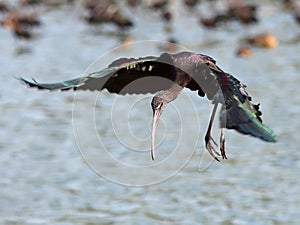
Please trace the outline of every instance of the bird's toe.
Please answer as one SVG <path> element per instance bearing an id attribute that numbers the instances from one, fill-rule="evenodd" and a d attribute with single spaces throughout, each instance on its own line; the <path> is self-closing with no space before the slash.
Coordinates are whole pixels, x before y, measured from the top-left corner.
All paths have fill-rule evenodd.
<path id="1" fill-rule="evenodd" d="M 206 148 L 211 156 L 215 159 L 215 160 L 220 161 L 217 157 L 216 155 L 220 156 L 219 152 L 217 151 L 216 150 L 214 146 L 218 147 L 216 146 L 219 146 L 217 144 L 212 137 L 206 137 L 205 140 L 206 144 Z"/>
<path id="2" fill-rule="evenodd" d="M 220 141 L 220 149 L 221 155 L 223 159 L 227 159 L 225 148 L 225 139 L 224 139 Z"/>

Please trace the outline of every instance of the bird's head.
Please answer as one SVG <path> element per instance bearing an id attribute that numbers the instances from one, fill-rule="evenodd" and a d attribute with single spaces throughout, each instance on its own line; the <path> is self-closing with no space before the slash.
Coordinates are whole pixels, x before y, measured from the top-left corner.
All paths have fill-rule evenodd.
<path id="1" fill-rule="evenodd" d="M 154 96 L 152 100 L 151 105 L 153 112 L 153 116 L 160 114 L 159 115 L 160 117 L 160 115 L 164 110 L 166 106 L 167 102 L 167 101 L 162 98 L 158 96 Z"/>
<path id="2" fill-rule="evenodd" d="M 155 142 L 155 136 L 156 130 L 160 117 L 166 106 L 168 102 L 164 99 L 158 96 L 155 96 L 152 100 L 151 105 L 153 112 L 153 121 L 152 132 L 151 141 L 152 139 L 151 146 L 151 154 L 153 161 L 155 158 L 154 150 Z"/>

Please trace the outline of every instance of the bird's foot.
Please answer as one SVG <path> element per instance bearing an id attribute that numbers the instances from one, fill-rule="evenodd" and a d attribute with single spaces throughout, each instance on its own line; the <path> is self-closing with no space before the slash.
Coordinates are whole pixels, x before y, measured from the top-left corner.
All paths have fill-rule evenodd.
<path id="1" fill-rule="evenodd" d="M 220 156 L 218 155 L 220 155 L 216 150 L 214 146 L 218 147 L 217 143 L 214 140 L 211 136 L 206 136 L 205 138 L 206 148 L 211 156 L 215 159 L 215 160 L 220 161 L 217 157 L 216 155 Z"/>
<path id="2" fill-rule="evenodd" d="M 220 144 L 220 151 L 223 159 L 227 159 L 226 153 L 225 150 L 225 140 L 224 137 L 223 139 L 221 135 Z"/>
<path id="3" fill-rule="evenodd" d="M 220 151 L 223 159 L 227 159 L 226 153 L 225 150 L 225 141 L 224 128 L 222 128 L 220 138 Z"/>

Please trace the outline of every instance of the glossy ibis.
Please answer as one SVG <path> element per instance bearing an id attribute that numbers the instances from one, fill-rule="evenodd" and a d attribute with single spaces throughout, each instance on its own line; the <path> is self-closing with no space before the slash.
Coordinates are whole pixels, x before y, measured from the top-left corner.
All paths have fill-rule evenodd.
<path id="1" fill-rule="evenodd" d="M 121 28 L 128 28 L 133 26 L 133 22 L 122 14 L 121 11 L 117 5 L 113 3 L 103 3 L 96 1 L 91 1 L 85 4 L 90 14 L 86 17 L 86 21 L 91 24 L 112 23 L 116 25 Z"/>
<path id="2" fill-rule="evenodd" d="M 225 72 L 216 65 L 216 61 L 210 57 L 202 54 L 197 54 L 190 52 L 182 52 L 174 54 L 163 53 L 158 57 L 150 56 L 136 59 L 134 58 L 122 58 L 113 62 L 106 68 L 100 71 L 92 73 L 84 77 L 69 80 L 57 83 L 39 83 L 34 80 L 30 82 L 21 77 L 17 78 L 31 87 L 35 87 L 39 89 L 57 90 L 95 90 L 99 91 L 105 89 L 112 93 L 123 94 L 132 94 L 157 93 L 153 98 L 151 104 L 153 112 L 153 121 L 151 147 L 151 154 L 153 161 L 155 158 L 154 150 L 155 140 L 155 134 L 159 119 L 167 104 L 176 99 L 180 92 L 186 87 L 193 91 L 197 91 L 199 96 L 206 96 L 214 105 L 205 137 L 206 148 L 214 159 L 218 160 L 217 155 L 219 155 L 216 149 L 217 144 L 211 136 L 211 130 L 218 104 L 222 105 L 220 113 L 221 126 L 220 147 L 221 154 L 223 158 L 227 158 L 225 152 L 225 145 L 224 128 L 235 129 L 241 133 L 250 135 L 261 139 L 268 142 L 276 142 L 276 137 L 272 130 L 263 124 L 260 117 L 259 104 L 255 105 L 250 102 L 251 98 L 245 89 L 246 86 L 233 76 Z M 136 85 L 130 85 L 131 82 L 135 82 L 140 80 L 143 81 Z M 161 79 L 158 83 L 156 78 Z"/>
<path id="3" fill-rule="evenodd" d="M 233 19 L 235 19 L 244 24 L 257 23 L 258 21 L 258 19 L 256 15 L 257 7 L 256 5 L 251 5 L 240 3 L 241 4 L 237 3 L 236 4 L 232 4 L 229 6 L 228 13 L 232 18 Z"/>

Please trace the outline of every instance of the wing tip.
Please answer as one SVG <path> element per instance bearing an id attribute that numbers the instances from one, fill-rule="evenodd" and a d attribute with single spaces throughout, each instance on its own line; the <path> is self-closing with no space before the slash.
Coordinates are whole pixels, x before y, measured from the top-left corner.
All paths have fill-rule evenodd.
<path id="1" fill-rule="evenodd" d="M 273 133 L 273 130 L 272 133 L 265 136 L 262 136 L 261 139 L 267 142 L 277 143 L 276 142 L 278 141 L 278 137 Z"/>
<path id="2" fill-rule="evenodd" d="M 38 82 L 36 80 L 32 78 L 32 79 L 34 83 L 31 82 L 20 76 L 14 76 L 14 78 L 20 81 L 24 84 L 29 85 L 31 84 L 32 86 L 35 82 L 36 83 Z"/>
<path id="3" fill-rule="evenodd" d="M 51 88 L 50 88 L 46 86 L 43 86 L 45 85 L 38 82 L 33 78 L 32 79 L 31 77 L 32 81 L 30 81 L 20 76 L 15 76 L 16 79 L 20 81 L 28 87 L 31 88 L 37 88 L 39 90 L 47 90 L 51 91 L 56 90 Z"/>
<path id="4" fill-rule="evenodd" d="M 28 86 L 29 87 L 35 87 L 39 89 L 43 89 L 43 87 L 39 85 L 39 83 L 33 78 L 32 77 L 32 82 L 27 80 L 27 79 L 24 78 L 20 76 L 15 76 L 15 80 L 16 79 L 20 81 L 24 84 Z"/>
<path id="5" fill-rule="evenodd" d="M 14 78 L 24 83 L 26 83 L 27 80 L 20 76 L 14 76 Z"/>

